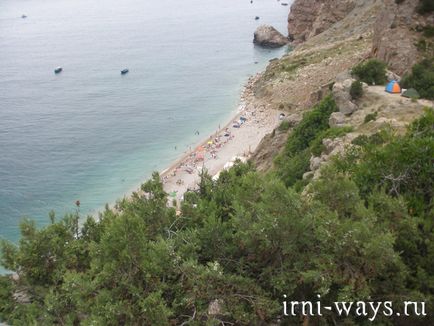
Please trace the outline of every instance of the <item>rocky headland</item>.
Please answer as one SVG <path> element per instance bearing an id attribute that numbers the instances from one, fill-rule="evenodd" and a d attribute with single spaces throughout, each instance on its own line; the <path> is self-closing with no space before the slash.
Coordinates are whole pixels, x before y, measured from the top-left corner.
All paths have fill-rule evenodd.
<path id="1" fill-rule="evenodd" d="M 424 106 L 433 106 L 430 102 L 413 103 L 400 97 L 394 98 L 387 95 L 382 87 L 372 87 L 364 86 L 365 96 L 356 102 L 350 99 L 349 88 L 353 80 L 350 73 L 350 69 L 367 58 L 377 58 L 387 63 L 390 70 L 388 74 L 389 79 L 395 79 L 410 70 L 412 65 L 428 55 L 434 55 L 432 44 L 426 39 L 422 50 L 420 45 L 423 32 L 429 26 L 433 26 L 434 14 L 422 15 L 417 12 L 418 0 L 406 0 L 398 4 L 393 0 L 368 0 L 364 1 L 346 0 L 294 0 L 288 18 L 288 35 L 295 49 L 278 60 L 273 60 L 255 84 L 254 93 L 257 102 L 285 113 L 291 127 L 288 131 L 277 131 L 265 137 L 252 158 L 258 169 L 265 171 L 272 167 L 275 155 L 283 148 L 288 134 L 303 114 L 327 94 L 332 94 L 339 108 L 339 112 L 332 114 L 330 126 L 351 126 L 354 130 L 343 143 L 347 144 L 350 139 L 364 133 L 373 133 L 386 124 L 390 124 L 393 128 L 402 129 L 421 114 Z M 364 117 L 375 111 L 378 117 L 367 127 L 363 122 Z M 316 171 L 320 164 L 320 158 L 312 158 L 312 170 Z M 331 145 L 327 144 L 329 151 L 323 158 L 338 151 L 329 150 Z"/>
<path id="2" fill-rule="evenodd" d="M 268 25 L 260 25 L 254 33 L 254 37 L 253 42 L 258 45 L 269 48 L 276 48 L 281 47 L 289 43 L 289 39 L 282 34 L 273 27 Z"/>

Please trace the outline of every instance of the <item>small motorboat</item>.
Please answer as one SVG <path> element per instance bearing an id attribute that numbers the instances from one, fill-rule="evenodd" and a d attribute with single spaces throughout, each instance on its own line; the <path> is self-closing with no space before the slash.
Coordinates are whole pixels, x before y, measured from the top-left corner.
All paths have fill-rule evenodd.
<path id="1" fill-rule="evenodd" d="M 20 17 L 24 19 L 27 18 L 27 15 L 24 14 Z"/>
<path id="2" fill-rule="evenodd" d="M 61 67 L 57 67 L 56 69 L 55 67 L 54 73 L 57 74 L 58 74 L 63 71 L 63 68 Z"/>
<path id="3" fill-rule="evenodd" d="M 129 69 L 124 69 L 121 71 L 121 75 L 124 75 L 128 73 L 129 71 Z"/>
<path id="4" fill-rule="evenodd" d="M 261 17 L 257 16 L 256 15 L 255 20 L 259 20 L 260 18 Z"/>

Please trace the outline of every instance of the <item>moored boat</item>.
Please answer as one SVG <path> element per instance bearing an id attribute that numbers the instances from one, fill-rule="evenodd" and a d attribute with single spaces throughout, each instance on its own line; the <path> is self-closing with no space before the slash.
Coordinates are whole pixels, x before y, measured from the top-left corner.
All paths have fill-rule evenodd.
<path id="1" fill-rule="evenodd" d="M 129 69 L 123 69 L 121 72 L 122 75 L 127 74 L 129 71 Z"/>
<path id="2" fill-rule="evenodd" d="M 57 69 L 56 67 L 54 71 L 56 75 L 57 74 L 58 74 L 63 71 L 63 68 L 61 67 L 57 67 Z"/>

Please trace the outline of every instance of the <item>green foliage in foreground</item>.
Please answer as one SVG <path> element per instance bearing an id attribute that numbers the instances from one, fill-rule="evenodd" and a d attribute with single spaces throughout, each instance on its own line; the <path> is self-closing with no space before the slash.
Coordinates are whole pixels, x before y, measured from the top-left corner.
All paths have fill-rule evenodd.
<path id="1" fill-rule="evenodd" d="M 407 75 L 402 79 L 401 83 L 404 88 L 415 88 L 419 93 L 422 98 L 434 100 L 434 56 L 433 58 L 424 60 L 417 64 L 413 65 L 411 74 Z"/>
<path id="2" fill-rule="evenodd" d="M 434 275 L 433 190 L 434 112 L 428 110 L 424 117 L 414 123 L 405 136 L 398 136 L 384 132 L 381 144 L 368 138 L 324 169 L 322 176 L 305 187 L 303 195 L 288 186 L 287 166 L 281 162 L 276 171 L 267 175 L 257 174 L 250 165 L 237 164 L 231 170 L 222 172 L 217 182 L 204 173 L 198 191 L 186 193 L 179 217 L 166 204 L 168 198 L 156 173 L 142 188 L 147 196 L 134 195 L 132 200 L 119 202 L 119 212 L 105 210 L 97 224 L 93 218 L 87 219 L 81 232 L 77 227 L 77 215 L 72 215 L 38 230 L 30 220 L 21 223 L 22 237 L 18 246 L 3 241 L 3 266 L 20 274 L 19 282 L 14 282 L 8 277 L 0 277 L 0 317 L 13 325 L 213 325 L 225 324 L 248 325 L 270 324 L 280 319 L 291 325 L 298 325 L 300 319 L 284 317 L 281 304 L 284 293 L 292 300 L 316 300 L 319 293 L 323 305 L 339 300 L 393 301 L 397 303 L 410 299 L 428 302 L 427 311 L 433 311 Z M 305 116 L 300 128 L 296 128 L 290 137 L 281 160 L 290 160 L 310 150 L 317 139 L 327 133 L 334 134 L 324 123 L 335 107 L 328 97 L 324 102 Z M 342 318 L 326 313 L 322 316 L 309 319 L 314 325 L 367 325 L 366 319 Z M 396 317 L 378 316 L 374 325 L 391 325 L 397 323 Z M 27 293 L 30 302 L 19 304 L 11 298 L 17 290 Z M 408 318 L 405 325 L 429 325 L 430 319 Z M 211 303 L 218 308 L 214 315 L 208 311 Z"/>
<path id="3" fill-rule="evenodd" d="M 383 85 L 387 82 L 386 73 L 386 69 L 387 65 L 383 62 L 376 59 L 371 59 L 367 61 L 362 63 L 361 63 L 353 68 L 352 73 L 355 76 L 361 81 L 365 82 L 369 85 Z"/>

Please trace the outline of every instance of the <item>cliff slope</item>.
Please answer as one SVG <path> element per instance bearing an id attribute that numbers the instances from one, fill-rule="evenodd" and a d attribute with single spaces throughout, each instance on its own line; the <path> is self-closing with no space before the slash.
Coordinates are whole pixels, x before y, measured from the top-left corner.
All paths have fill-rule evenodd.
<path id="1" fill-rule="evenodd" d="M 421 36 L 426 28 L 430 26 L 434 26 L 434 14 L 421 15 L 417 13 L 417 8 L 419 4 L 419 0 L 407 0 L 403 1 L 398 5 L 395 0 L 384 0 L 384 7 L 378 16 L 374 29 L 374 33 L 373 46 L 371 55 L 387 63 L 390 69 L 399 74 L 402 74 L 410 70 L 413 65 L 425 56 L 434 55 L 433 44 L 421 43 Z"/>
<path id="2" fill-rule="evenodd" d="M 419 15 L 416 10 L 419 0 L 406 0 L 399 5 L 393 0 L 368 0 L 362 1 L 342 0 L 296 0 L 292 6 L 288 21 L 288 32 L 295 46 L 292 52 L 277 60 L 273 60 L 254 86 L 255 97 L 265 107 L 286 111 L 288 116 L 300 115 L 315 104 L 330 91 L 338 75 L 349 70 L 362 60 L 373 57 L 386 61 L 393 72 L 402 74 L 411 69 L 412 65 L 428 54 L 420 49 L 419 42 L 425 28 L 433 24 L 433 14 Z M 277 131 L 265 138 L 252 159 L 260 170 L 268 170 L 272 165 L 272 158 L 284 147 L 287 132 Z"/>
<path id="3" fill-rule="evenodd" d="M 296 0 L 291 7 L 291 11 L 288 17 L 288 32 L 290 39 L 298 43 L 305 41 L 309 38 L 319 34 L 326 30 L 335 23 L 342 19 L 352 10 L 356 7 L 357 1 L 353 0 Z"/>

